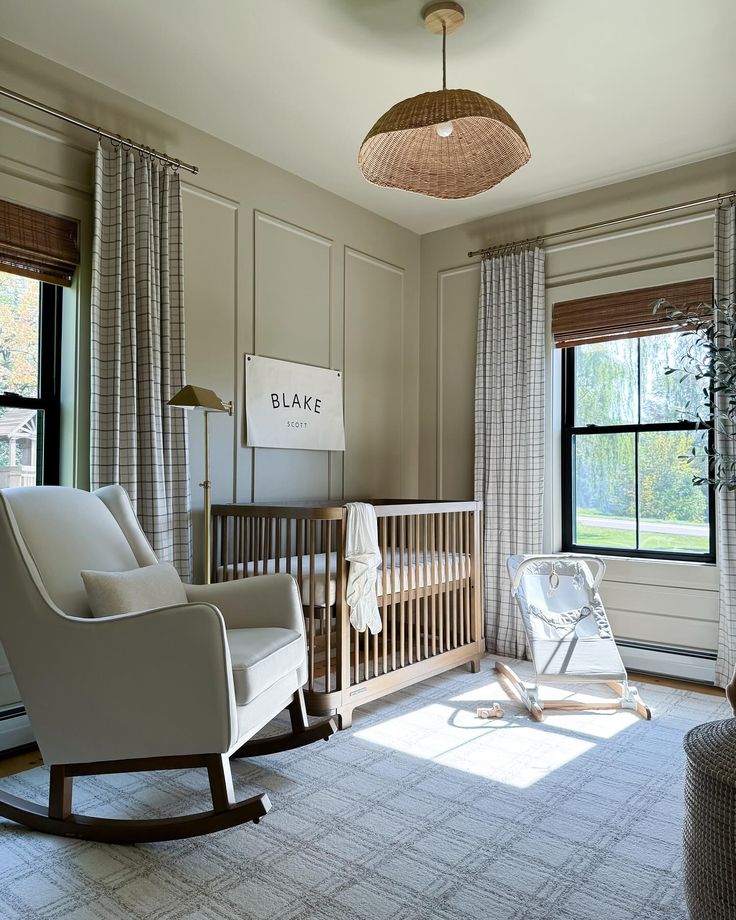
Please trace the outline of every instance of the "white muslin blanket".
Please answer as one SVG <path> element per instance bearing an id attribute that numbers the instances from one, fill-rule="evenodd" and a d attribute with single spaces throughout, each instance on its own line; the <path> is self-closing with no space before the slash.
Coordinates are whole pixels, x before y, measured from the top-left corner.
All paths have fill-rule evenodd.
<path id="1" fill-rule="evenodd" d="M 350 611 L 350 622 L 356 630 L 363 632 L 368 627 L 373 635 L 381 631 L 382 625 L 377 603 L 376 586 L 377 573 L 382 560 L 378 543 L 377 519 L 374 507 L 366 503 L 347 503 L 347 526 L 345 559 L 350 563 L 348 576 L 346 598 Z"/>

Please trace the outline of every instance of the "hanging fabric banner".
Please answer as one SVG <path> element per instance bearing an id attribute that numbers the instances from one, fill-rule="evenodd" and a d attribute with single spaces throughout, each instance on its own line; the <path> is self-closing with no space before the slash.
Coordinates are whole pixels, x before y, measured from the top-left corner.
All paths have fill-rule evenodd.
<path id="1" fill-rule="evenodd" d="M 344 451 L 345 447 L 343 413 L 342 373 L 334 370 L 246 354 L 245 369 L 246 444 L 250 447 L 283 448 Z"/>

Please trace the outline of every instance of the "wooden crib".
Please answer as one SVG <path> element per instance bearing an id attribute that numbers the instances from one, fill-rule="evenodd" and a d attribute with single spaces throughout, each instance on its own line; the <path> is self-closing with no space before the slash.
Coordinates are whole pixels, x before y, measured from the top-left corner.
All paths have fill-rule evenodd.
<path id="1" fill-rule="evenodd" d="M 300 588 L 304 608 L 308 653 L 308 683 L 304 693 L 310 714 L 319 715 L 338 714 L 341 728 L 351 725 L 353 708 L 464 663 L 477 672 L 484 649 L 481 580 L 481 505 L 475 502 L 372 501 L 378 518 L 378 539 L 382 560 L 376 588 L 383 629 L 375 635 L 353 629 L 345 596 L 349 563 L 345 559 L 346 508 L 335 504 L 221 504 L 213 506 L 212 581 L 223 581 L 277 572 L 292 573 Z"/>

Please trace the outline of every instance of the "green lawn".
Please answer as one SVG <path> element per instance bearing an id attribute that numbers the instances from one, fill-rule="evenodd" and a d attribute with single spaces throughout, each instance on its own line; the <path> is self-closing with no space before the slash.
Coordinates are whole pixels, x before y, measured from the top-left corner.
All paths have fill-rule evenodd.
<path id="1" fill-rule="evenodd" d="M 635 533 L 631 531 L 593 526 L 583 523 L 585 517 L 579 516 L 575 543 L 580 546 L 595 546 L 628 549 L 635 549 Z M 641 549 L 680 552 L 707 553 L 709 548 L 708 538 L 699 536 L 654 533 L 645 531 L 640 534 Z"/>

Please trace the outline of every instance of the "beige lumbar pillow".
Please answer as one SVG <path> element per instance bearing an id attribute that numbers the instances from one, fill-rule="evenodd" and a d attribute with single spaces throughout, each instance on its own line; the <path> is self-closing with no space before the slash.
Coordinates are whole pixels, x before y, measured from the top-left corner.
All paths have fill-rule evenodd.
<path id="1" fill-rule="evenodd" d="M 92 617 L 99 617 L 136 612 L 174 605 L 188 603 L 184 587 L 176 570 L 170 563 L 159 563 L 124 572 L 81 571 L 81 576 L 84 582 Z"/>

